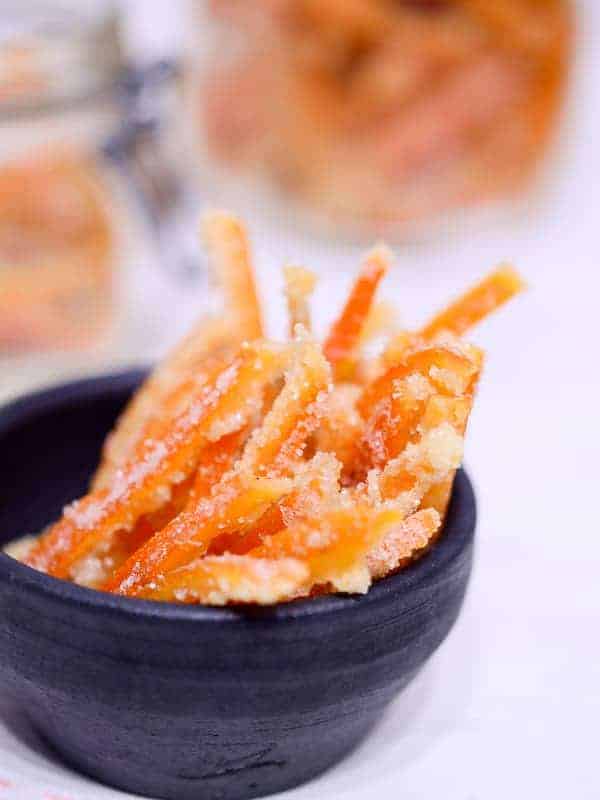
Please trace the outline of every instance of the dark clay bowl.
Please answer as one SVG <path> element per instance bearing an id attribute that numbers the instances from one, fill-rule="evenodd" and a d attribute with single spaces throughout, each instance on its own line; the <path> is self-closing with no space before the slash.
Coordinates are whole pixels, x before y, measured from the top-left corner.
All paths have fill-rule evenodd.
<path id="1" fill-rule="evenodd" d="M 459 473 L 443 536 L 421 560 L 398 574 L 378 582 L 365 596 L 320 598 L 267 608 L 225 609 L 181 606 L 113 597 L 51 578 L 0 554 L 0 692 L 12 699 L 65 760 L 98 780 L 135 793 L 174 800 L 233 800 L 269 794 L 306 781 L 337 762 L 365 736 L 392 698 L 406 686 L 448 634 L 459 613 L 471 570 L 475 516 L 474 496 L 467 476 Z M 58 515 L 63 504 L 84 492 L 105 435 L 143 373 L 137 372 L 73 383 L 19 400 L 0 412 L 0 449 L 3 465 L 0 507 L 1 543 L 39 529 Z"/>

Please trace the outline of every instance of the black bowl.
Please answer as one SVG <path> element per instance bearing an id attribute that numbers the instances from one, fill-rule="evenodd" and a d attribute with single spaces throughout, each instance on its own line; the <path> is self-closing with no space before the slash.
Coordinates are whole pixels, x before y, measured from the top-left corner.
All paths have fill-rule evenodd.
<path id="1" fill-rule="evenodd" d="M 362 739 L 394 696 L 406 686 L 451 630 L 460 610 L 471 570 L 476 505 L 468 477 L 459 472 L 443 535 L 426 555 L 409 568 L 374 585 L 365 597 L 331 596 L 266 608 L 220 609 L 147 602 L 106 595 L 48 577 L 0 554 L 0 691 L 17 703 L 32 723 L 68 762 L 99 780 L 132 792 L 173 800 L 249 798 L 282 790 L 308 780 L 338 761 Z M 58 515 L 63 504 L 82 493 L 97 460 L 101 441 L 143 373 L 137 372 L 77 382 L 19 400 L 0 412 L 0 450 L 4 464 L 0 513 L 2 542 L 39 529 Z"/>

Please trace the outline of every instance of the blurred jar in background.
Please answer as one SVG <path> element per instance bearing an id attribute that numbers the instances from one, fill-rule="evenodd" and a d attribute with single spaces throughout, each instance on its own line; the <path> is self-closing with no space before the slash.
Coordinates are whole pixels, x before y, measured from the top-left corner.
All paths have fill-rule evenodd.
<path id="1" fill-rule="evenodd" d="M 108 198 L 95 167 L 84 155 L 68 148 L 56 149 L 9 162 L 0 168 L 0 347 L 4 350 L 47 349 L 79 347 L 92 343 L 105 333 L 111 320 L 113 253 L 113 236 L 108 208 Z"/>
<path id="2" fill-rule="evenodd" d="M 479 206 L 519 192 L 527 185 L 547 148 L 562 99 L 569 58 L 572 8 L 567 0 L 255 0 L 212 0 L 195 4 L 200 33 L 193 54 L 192 94 L 202 152 L 227 173 L 260 179 L 297 200 L 316 217 L 368 233 L 414 234 L 459 209 Z"/>
<path id="3" fill-rule="evenodd" d="M 42 351 L 88 347 L 108 335 L 114 316 L 114 278 L 116 251 L 115 209 L 100 159 L 100 144 L 115 128 L 118 117 L 110 94 L 122 65 L 115 18 L 111 13 L 74 12 L 73 7 L 58 4 L 9 2 L 3 5 L 0 21 L 0 352 Z"/>
<path id="4" fill-rule="evenodd" d="M 172 93 L 173 69 L 161 62 L 136 70 L 127 65 L 121 42 L 121 20 L 113 3 L 103 0 L 3 0 L 0 15 L 0 401 L 40 384 L 146 359 L 160 349 L 165 333 L 164 309 L 168 310 L 176 284 L 175 270 L 191 272 L 196 268 L 172 231 L 179 223 L 180 187 L 163 144 L 163 123 L 166 130 L 172 103 L 163 88 Z M 175 267 L 164 255 L 177 254 Z"/>

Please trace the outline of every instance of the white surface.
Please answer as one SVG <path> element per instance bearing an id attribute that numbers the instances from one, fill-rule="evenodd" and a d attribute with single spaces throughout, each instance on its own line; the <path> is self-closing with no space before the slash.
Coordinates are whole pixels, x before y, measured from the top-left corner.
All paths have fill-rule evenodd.
<path id="1" fill-rule="evenodd" d="M 563 168 L 545 205 L 517 224 L 401 252 L 387 291 L 406 309 L 419 309 L 406 320 L 412 322 L 501 259 L 515 260 L 531 284 L 531 291 L 484 325 L 473 338 L 488 349 L 488 363 L 469 437 L 466 463 L 476 483 L 480 513 L 475 571 L 464 614 L 450 637 L 414 684 L 396 701 L 374 733 L 356 753 L 319 780 L 281 796 L 293 800 L 352 800 L 387 797 L 420 800 L 500 800 L 530 798 L 591 800 L 600 797 L 600 777 L 597 770 L 597 721 L 600 715 L 600 583 L 598 579 L 600 544 L 596 507 L 598 481 L 600 384 L 598 373 L 600 191 L 598 163 L 600 62 L 596 46 L 600 36 L 600 9 L 590 0 L 582 27 L 582 46 L 573 106 L 575 114 Z M 126 797 L 73 774 L 46 754 L 18 719 L 9 717 L 0 731 L 0 799 L 115 798 Z M 354 267 L 357 252 L 351 247 L 309 246 L 304 238 L 257 229 L 260 272 L 273 283 L 273 269 L 286 257 L 318 266 L 334 258 L 340 269 L 320 283 L 319 317 L 325 321 L 347 280 L 342 269 Z"/>

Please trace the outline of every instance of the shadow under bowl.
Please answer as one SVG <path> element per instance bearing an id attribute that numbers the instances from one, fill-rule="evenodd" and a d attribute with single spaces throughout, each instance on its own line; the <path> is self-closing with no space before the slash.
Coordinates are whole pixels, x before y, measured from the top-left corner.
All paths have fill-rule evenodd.
<path id="1" fill-rule="evenodd" d="M 448 634 L 460 612 L 471 569 L 476 505 L 468 476 L 459 471 L 443 534 L 428 553 L 408 568 L 375 584 L 365 596 L 330 596 L 265 608 L 223 609 L 148 602 L 107 595 L 46 576 L 0 553 L 0 691 L 22 710 L 38 730 L 70 764 L 103 782 L 134 793 L 172 800 L 240 800 L 284 790 L 310 779 L 334 764 L 360 742 L 394 696 L 406 686 Z M 26 397 L 0 410 L 0 446 L 4 470 L 0 516 L 0 543 L 39 530 L 58 515 L 63 505 L 83 493 L 97 461 L 102 440 L 144 373 L 137 371 L 76 382 Z"/>

